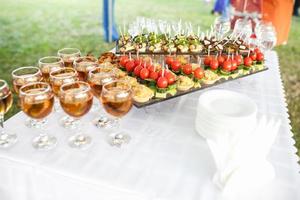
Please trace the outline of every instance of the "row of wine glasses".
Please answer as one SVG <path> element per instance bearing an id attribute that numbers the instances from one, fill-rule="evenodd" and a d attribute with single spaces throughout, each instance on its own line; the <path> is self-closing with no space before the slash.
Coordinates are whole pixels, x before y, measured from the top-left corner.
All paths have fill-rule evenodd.
<path id="1" fill-rule="evenodd" d="M 90 56 L 85 56 L 81 57 L 79 50 L 71 48 L 66 48 L 58 51 L 58 57 L 52 56 L 45 57 L 39 60 L 39 67 L 30 66 L 17 68 L 12 72 L 13 86 L 15 92 L 19 97 L 18 105 L 21 109 L 29 118 L 25 124 L 30 128 L 36 128 L 40 134 L 33 139 L 33 147 L 37 149 L 51 149 L 56 145 L 57 140 L 54 136 L 48 135 L 45 128 L 46 122 L 45 118 L 52 112 L 55 102 L 59 102 L 60 106 L 66 115 L 61 121 L 63 127 L 74 130 L 74 134 L 69 140 L 69 146 L 76 148 L 87 148 L 92 142 L 91 136 L 84 134 L 80 127 L 80 118 L 87 114 L 90 110 L 93 104 L 93 96 L 101 102 L 105 111 L 113 117 L 103 114 L 93 121 L 99 127 L 108 127 L 114 129 L 118 127 L 118 123 L 120 118 L 128 113 L 132 106 L 132 97 L 130 84 L 123 80 L 119 80 L 117 75 L 115 69 L 106 65 L 98 65 L 97 60 Z M 1 90 L 7 91 L 4 96 L 4 92 L 0 92 L 1 106 L 1 116 L 5 114 L 12 104 L 11 92 L 6 82 L 1 79 Z M 124 143 L 129 142 L 130 136 L 119 131 L 113 131 L 108 137 L 110 145 L 120 146 Z M 17 135 L 10 133 L 6 134 L 2 130 L 0 140 L 0 146 L 7 147 L 13 144 L 17 139 Z M 3 126 L 3 116 L 1 122 Z M 66 50 L 66 54 L 62 53 Z M 11 97 L 8 103 L 9 97 Z"/>

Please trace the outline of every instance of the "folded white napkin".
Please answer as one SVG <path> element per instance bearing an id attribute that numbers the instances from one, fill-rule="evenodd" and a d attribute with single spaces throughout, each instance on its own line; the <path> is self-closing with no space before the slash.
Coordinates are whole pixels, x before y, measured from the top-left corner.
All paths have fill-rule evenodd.
<path id="1" fill-rule="evenodd" d="M 266 158 L 277 135 L 280 124 L 280 120 L 271 119 L 267 121 L 266 117 L 264 116 L 257 120 L 257 125 L 252 131 L 247 134 L 237 132 L 233 133 L 231 128 L 231 133 L 229 133 L 224 130 L 224 134 L 220 135 L 216 138 L 211 139 L 207 139 L 208 144 L 216 164 L 217 170 L 213 178 L 213 182 L 221 189 L 223 196 L 228 197 L 232 199 L 239 194 L 247 192 L 251 188 L 258 188 L 272 180 L 275 176 L 273 167 L 266 159 Z"/>

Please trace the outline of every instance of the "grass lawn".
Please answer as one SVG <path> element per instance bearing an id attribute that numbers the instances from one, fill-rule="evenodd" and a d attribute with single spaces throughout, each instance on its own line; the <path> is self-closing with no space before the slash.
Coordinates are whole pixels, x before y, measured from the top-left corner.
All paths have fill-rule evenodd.
<path id="1" fill-rule="evenodd" d="M 97 55 L 112 48 L 115 44 L 108 44 L 103 41 L 101 21 L 102 15 L 102 0 L 88 0 L 84 1 L 76 0 L 69 1 L 65 0 L 51 0 L 46 1 L 30 0 L 16 0 L 12 1 L 0 0 L 0 77 L 5 79 L 10 82 L 10 74 L 13 68 L 20 66 L 36 65 L 39 58 L 50 55 L 55 55 L 58 49 L 65 47 L 76 47 L 82 50 L 83 53 L 92 52 Z M 149 1 L 129 0 L 116 0 L 116 16 L 118 24 L 131 21 L 137 16 L 141 16 L 164 19 L 189 21 L 196 25 L 200 25 L 203 30 L 209 28 L 214 19 L 210 12 L 212 5 L 204 4 L 202 0 L 175 0 L 171 1 L 167 0 L 153 0 Z M 299 64 L 300 56 L 300 19 L 293 19 L 293 23 L 288 45 L 275 48 L 279 54 L 281 66 L 293 129 L 297 143 L 298 150 L 300 147 L 300 68 Z M 10 117 L 19 110 L 15 107 L 5 117 Z"/>

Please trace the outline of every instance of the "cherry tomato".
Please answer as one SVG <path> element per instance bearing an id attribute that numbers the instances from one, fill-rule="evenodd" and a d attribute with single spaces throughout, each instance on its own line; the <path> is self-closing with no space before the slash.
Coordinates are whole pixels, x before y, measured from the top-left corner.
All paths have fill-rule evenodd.
<path id="1" fill-rule="evenodd" d="M 251 57 L 252 61 L 256 61 L 257 57 L 256 53 L 252 53 L 251 55 L 250 53 L 250 59 Z"/>
<path id="2" fill-rule="evenodd" d="M 126 64 L 129 60 L 128 56 L 121 56 L 120 59 L 120 65 L 124 67 L 126 66 Z"/>
<path id="3" fill-rule="evenodd" d="M 167 80 L 169 85 L 172 85 L 176 80 L 175 76 L 171 73 L 168 73 L 166 76 Z"/>
<path id="4" fill-rule="evenodd" d="M 222 66 L 222 65 L 225 60 L 226 59 L 222 56 L 220 54 L 217 58 L 218 61 L 220 66 Z"/>
<path id="5" fill-rule="evenodd" d="M 197 79 L 202 79 L 204 76 L 204 71 L 201 67 L 197 67 L 194 71 L 194 77 Z"/>
<path id="6" fill-rule="evenodd" d="M 158 78 L 158 73 L 154 71 L 151 71 L 149 77 L 151 79 L 155 80 L 155 82 Z"/>
<path id="7" fill-rule="evenodd" d="M 137 66 L 136 68 L 135 66 L 134 72 L 135 76 L 139 77 L 140 75 L 140 71 L 144 68 L 141 66 Z"/>
<path id="8" fill-rule="evenodd" d="M 211 63 L 212 57 L 210 56 L 206 56 L 204 60 L 204 65 L 209 66 L 210 66 L 210 61 Z"/>
<path id="9" fill-rule="evenodd" d="M 150 71 L 150 72 L 155 71 L 155 67 L 153 65 L 149 64 L 149 66 L 148 64 L 146 68 Z"/>
<path id="10" fill-rule="evenodd" d="M 142 58 L 137 58 L 136 60 L 135 58 L 134 64 L 135 62 L 135 66 L 139 66 L 142 65 L 143 61 Z"/>
<path id="11" fill-rule="evenodd" d="M 217 59 L 211 59 L 210 66 L 211 69 L 214 70 L 218 69 L 219 65 L 219 63 Z"/>
<path id="12" fill-rule="evenodd" d="M 166 77 L 159 77 L 157 82 L 157 86 L 160 88 L 166 88 L 168 86 L 168 82 Z"/>
<path id="13" fill-rule="evenodd" d="M 224 61 L 222 68 L 222 70 L 227 71 L 231 71 L 232 65 L 232 64 L 230 60 L 225 60 L 227 61 Z"/>
<path id="14" fill-rule="evenodd" d="M 140 77 L 143 79 L 147 79 L 148 78 L 150 73 L 149 74 L 149 70 L 146 68 L 142 68 L 144 69 L 141 69 L 140 73 Z"/>
<path id="15" fill-rule="evenodd" d="M 260 52 L 261 53 L 257 53 L 257 61 L 263 61 L 264 59 L 264 54 Z"/>
<path id="16" fill-rule="evenodd" d="M 180 70 L 181 64 L 179 61 L 175 60 L 174 60 L 171 65 L 172 70 L 176 72 Z"/>
<path id="17" fill-rule="evenodd" d="M 183 66 L 182 69 L 184 74 L 189 75 L 191 74 L 193 70 L 192 71 L 192 66 L 189 64 L 187 64 Z"/>
<path id="18" fill-rule="evenodd" d="M 171 66 L 174 60 L 172 56 L 166 56 L 165 61 L 165 63 Z"/>
<path id="19" fill-rule="evenodd" d="M 244 65 L 248 67 L 251 67 L 252 63 L 252 61 L 251 57 L 245 57 L 244 60 Z"/>
<path id="20" fill-rule="evenodd" d="M 134 69 L 135 65 L 134 60 L 128 60 L 125 66 L 126 67 L 126 71 L 128 72 L 132 72 Z"/>
<path id="21" fill-rule="evenodd" d="M 238 65 L 237 66 L 237 61 L 233 59 L 231 62 L 231 71 L 233 71 L 237 69 Z"/>
<path id="22" fill-rule="evenodd" d="M 237 63 L 238 66 L 242 64 L 242 56 L 240 55 L 236 55 L 234 58 L 234 59 Z"/>
<path id="23" fill-rule="evenodd" d="M 261 52 L 259 48 L 255 48 L 254 51 L 256 54 L 261 53 Z"/>
<path id="24" fill-rule="evenodd" d="M 164 75 L 165 78 L 167 74 L 170 73 L 169 70 L 165 69 L 161 69 L 163 70 L 160 70 L 158 74 L 160 78 L 161 77 Z"/>

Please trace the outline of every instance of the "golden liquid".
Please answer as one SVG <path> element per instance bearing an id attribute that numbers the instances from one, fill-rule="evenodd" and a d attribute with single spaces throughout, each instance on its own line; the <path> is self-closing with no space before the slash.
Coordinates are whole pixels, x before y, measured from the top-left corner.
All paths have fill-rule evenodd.
<path id="1" fill-rule="evenodd" d="M 13 89 L 16 94 L 19 94 L 19 89 L 24 85 L 17 84 L 16 81 L 13 81 Z"/>
<path id="2" fill-rule="evenodd" d="M 106 111 L 110 114 L 116 117 L 121 117 L 127 114 L 130 110 L 132 106 L 132 102 L 131 98 L 124 99 L 117 101 L 112 100 L 111 98 L 107 98 L 104 96 L 102 96 L 102 103 Z"/>
<path id="3" fill-rule="evenodd" d="M 36 119 L 42 119 L 49 115 L 51 112 L 53 107 L 54 101 L 54 95 L 52 94 L 44 94 L 38 95 L 37 93 L 41 91 L 40 89 L 33 89 L 25 91 L 28 94 L 32 94 L 30 95 L 21 97 L 21 105 L 23 112 L 29 116 L 30 117 Z M 34 94 L 37 94 L 35 97 Z"/>
<path id="4" fill-rule="evenodd" d="M 90 82 L 89 83 L 92 90 L 93 95 L 97 98 L 100 98 L 102 90 L 102 85 L 103 87 L 102 83 L 101 85 Z"/>
<path id="5" fill-rule="evenodd" d="M 67 99 L 71 97 L 64 96 L 66 97 L 64 97 L 60 98 L 60 102 L 61 106 L 66 113 L 71 116 L 77 118 L 84 116 L 87 112 L 88 113 L 92 106 L 93 100 L 93 96 L 90 94 L 82 94 L 86 96 L 85 97 L 81 99 Z M 67 93 L 66 95 L 68 95 Z"/>
<path id="6" fill-rule="evenodd" d="M 86 81 L 87 79 L 87 75 L 88 77 L 87 72 L 83 71 L 79 71 L 77 70 L 79 80 L 82 81 Z"/>
<path id="7" fill-rule="evenodd" d="M 42 72 L 43 80 L 45 82 L 49 83 L 50 82 L 50 78 L 48 77 L 50 77 L 49 72 Z"/>
<path id="8" fill-rule="evenodd" d="M 73 65 L 73 59 L 72 61 L 68 60 L 64 60 L 64 66 L 67 67 L 71 67 L 72 69 Z"/>
<path id="9" fill-rule="evenodd" d="M 12 93 L 10 91 L 6 96 L 2 97 L 0 97 L 0 114 L 3 115 L 8 112 L 9 109 L 11 108 L 13 101 Z"/>
<path id="10" fill-rule="evenodd" d="M 63 84 L 70 83 L 77 81 L 78 78 L 76 77 L 69 77 L 61 78 L 68 75 L 67 74 L 66 72 L 65 74 L 61 74 L 61 77 L 58 76 L 60 75 L 55 75 L 60 79 L 56 79 L 56 81 L 54 77 L 50 82 L 51 82 L 51 86 L 54 94 L 57 96 L 59 95 L 60 89 L 60 88 Z"/>

